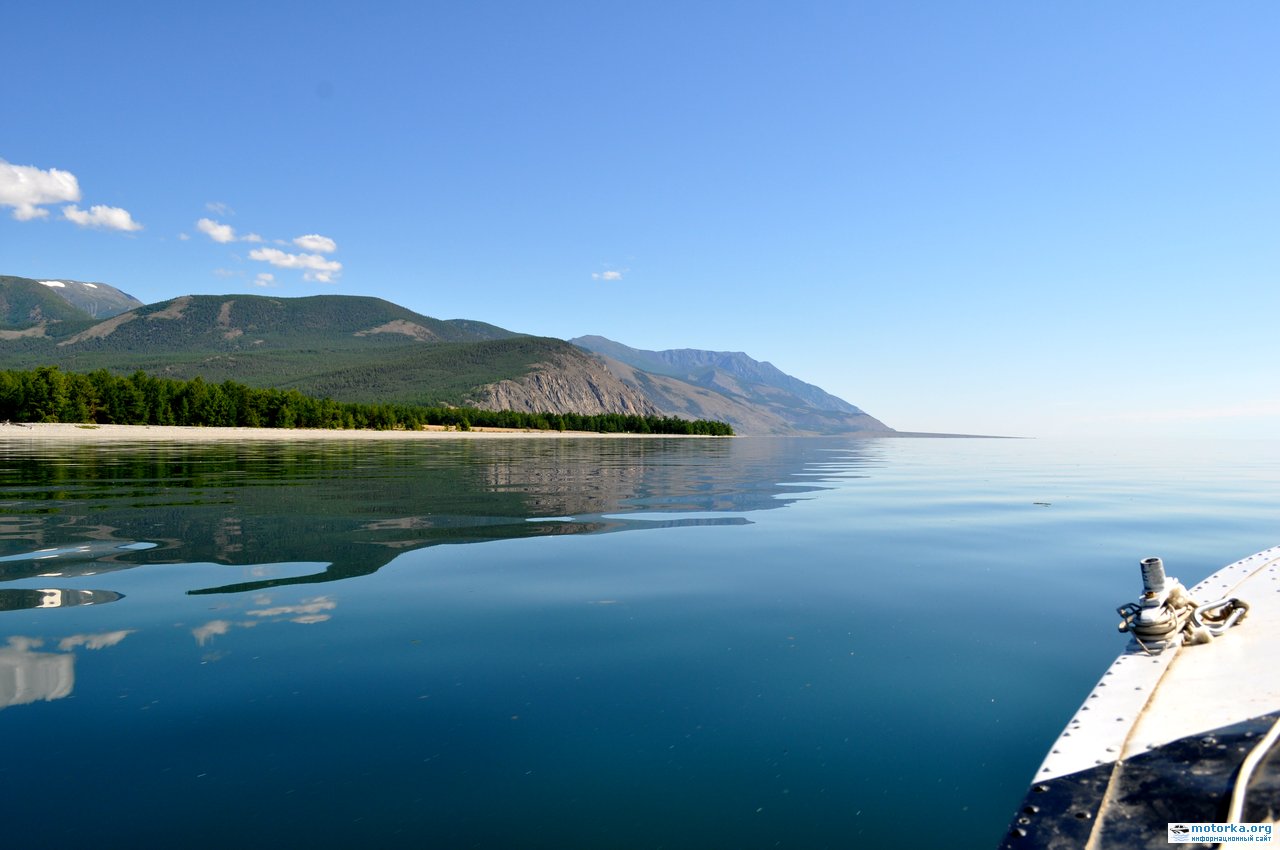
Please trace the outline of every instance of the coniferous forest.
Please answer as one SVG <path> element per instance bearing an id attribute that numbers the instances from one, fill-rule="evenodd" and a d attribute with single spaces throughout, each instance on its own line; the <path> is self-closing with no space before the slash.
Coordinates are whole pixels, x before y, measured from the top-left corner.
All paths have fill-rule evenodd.
<path id="1" fill-rule="evenodd" d="M 401 404 L 349 403 L 307 396 L 295 390 L 253 388 L 230 380 L 212 384 L 198 377 L 186 381 L 153 376 L 140 371 L 122 377 L 102 369 L 86 374 L 60 371 L 57 367 L 45 366 L 27 371 L 0 371 L 0 420 L 20 422 L 287 428 L 418 430 L 426 426 L 443 426 L 466 430 L 477 427 L 618 433 L 731 436 L 732 426 L 716 421 L 618 414 L 568 414 L 486 410 L 460 407 L 429 407 Z"/>

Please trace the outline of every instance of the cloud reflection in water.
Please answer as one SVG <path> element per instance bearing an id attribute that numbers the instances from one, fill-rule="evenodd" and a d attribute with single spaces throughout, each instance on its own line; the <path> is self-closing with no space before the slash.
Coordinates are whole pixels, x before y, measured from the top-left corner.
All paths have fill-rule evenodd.
<path id="1" fill-rule="evenodd" d="M 24 636 L 11 636 L 6 647 L 0 649 L 0 709 L 42 701 L 50 701 L 67 697 L 73 692 L 75 680 L 75 655 L 71 650 L 77 647 L 96 650 L 116 645 L 134 630 L 122 630 L 96 634 L 76 634 L 58 641 L 59 652 L 44 652 L 34 651 L 44 645 L 44 639 Z"/>
<path id="2" fill-rule="evenodd" d="M 200 646 L 204 646 L 214 637 L 228 634 L 232 628 L 252 628 L 262 623 L 277 622 L 291 622 L 301 624 L 315 624 L 331 619 L 330 611 L 336 609 L 338 603 L 329 596 L 303 598 L 299 604 L 249 609 L 244 613 L 248 616 L 260 619 L 235 622 L 225 619 L 215 619 L 193 629 L 192 633 Z M 271 606 L 271 599 L 263 595 L 256 595 L 253 600 L 254 605 Z"/>

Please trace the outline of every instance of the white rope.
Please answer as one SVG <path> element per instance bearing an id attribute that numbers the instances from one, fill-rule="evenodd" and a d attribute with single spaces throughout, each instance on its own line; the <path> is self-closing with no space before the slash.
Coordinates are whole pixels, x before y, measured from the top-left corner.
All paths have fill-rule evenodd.
<path id="1" fill-rule="evenodd" d="M 1131 633 L 1139 646 L 1149 655 L 1157 655 L 1171 646 L 1184 642 L 1194 645 L 1205 643 L 1222 634 L 1246 615 L 1249 606 L 1241 600 L 1230 598 L 1203 605 L 1196 602 L 1175 579 L 1163 604 L 1156 607 L 1144 607 L 1137 603 L 1128 603 L 1116 609 L 1122 618 L 1119 631 Z"/>
<path id="2" fill-rule="evenodd" d="M 1233 790 L 1232 797 L 1227 819 L 1228 823 L 1237 823 L 1241 820 L 1248 785 L 1257 766 L 1280 737 L 1280 719 L 1278 719 L 1267 734 L 1250 752 L 1242 762 Z"/>

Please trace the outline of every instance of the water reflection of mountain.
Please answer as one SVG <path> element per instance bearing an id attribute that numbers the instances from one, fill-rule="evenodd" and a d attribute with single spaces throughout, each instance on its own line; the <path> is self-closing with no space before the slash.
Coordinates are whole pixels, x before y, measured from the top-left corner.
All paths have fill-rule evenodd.
<path id="1" fill-rule="evenodd" d="M 103 604 L 121 599 L 121 594 L 111 591 L 64 589 L 0 589 L 0 611 L 70 607 Z"/>
<path id="2" fill-rule="evenodd" d="M 0 582 L 49 574 L 51 565 L 22 555 L 33 550 L 94 541 L 94 560 L 58 559 L 56 574 L 66 577 L 152 564 L 184 562 L 243 564 L 311 561 L 331 564 L 318 575 L 246 583 L 205 592 L 248 590 L 283 583 L 325 581 L 372 573 L 406 550 L 441 544 L 703 524 L 745 523 L 750 512 L 784 507 L 819 485 L 813 479 L 831 474 L 832 461 L 843 472 L 873 463 L 878 449 L 873 441 L 745 439 L 723 440 L 518 440 L 210 445 L 60 446 L 56 452 L 35 447 L 4 446 L 0 474 Z M 159 544 L 147 551 L 115 548 L 135 540 Z M 660 521 L 645 521 L 648 511 L 666 514 Z"/>

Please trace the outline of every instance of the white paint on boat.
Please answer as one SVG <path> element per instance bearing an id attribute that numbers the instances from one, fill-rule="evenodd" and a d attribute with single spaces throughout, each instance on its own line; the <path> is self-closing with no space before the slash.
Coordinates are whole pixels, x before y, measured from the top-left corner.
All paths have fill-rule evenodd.
<path id="1" fill-rule="evenodd" d="M 1251 605 L 1246 619 L 1209 644 L 1183 647 L 1155 692 L 1150 707 L 1138 719 L 1126 757 L 1184 738 L 1280 710 L 1280 666 L 1274 663 L 1275 648 L 1280 646 L 1280 546 L 1228 566 L 1191 589 L 1195 599 L 1210 601 L 1230 596 L 1239 598 Z"/>
<path id="2" fill-rule="evenodd" d="M 1203 603 L 1231 596 L 1241 599 L 1251 606 L 1245 620 L 1208 644 L 1177 647 L 1152 656 L 1134 642 L 1111 665 L 1068 724 L 1036 774 L 1035 781 L 1045 781 L 1128 758 L 1174 741 L 1280 710 L 1280 667 L 1270 658 L 1280 643 L 1280 550 L 1280 545 L 1228 565 L 1190 589 L 1192 597 Z"/>

